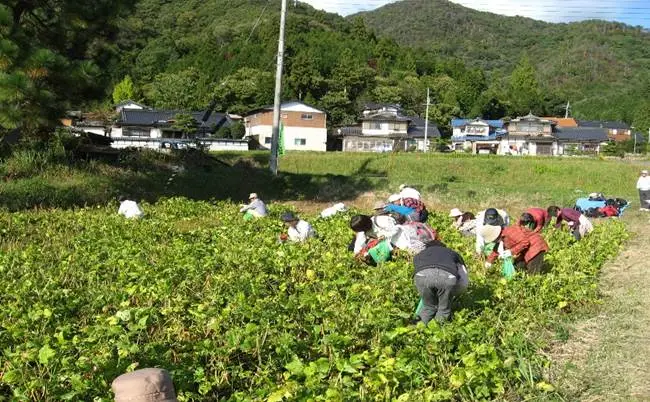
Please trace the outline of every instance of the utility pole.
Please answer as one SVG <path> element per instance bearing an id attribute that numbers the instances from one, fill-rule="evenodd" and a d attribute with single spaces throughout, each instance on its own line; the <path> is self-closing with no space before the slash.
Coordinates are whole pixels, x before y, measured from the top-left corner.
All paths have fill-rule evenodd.
<path id="1" fill-rule="evenodd" d="M 428 116 L 430 101 L 430 91 L 428 87 L 427 89 L 427 99 L 425 115 L 425 122 L 424 143 L 424 148 L 423 152 L 427 153 L 428 149 L 428 143 L 427 145 L 428 137 Z"/>
<path id="2" fill-rule="evenodd" d="M 565 118 L 568 118 L 569 117 L 570 105 L 570 101 L 567 101 L 567 104 L 565 110 Z"/>
<path id="3" fill-rule="evenodd" d="M 272 174 L 277 176 L 278 172 L 278 161 L 279 135 L 281 99 L 283 65 L 284 43 L 285 24 L 287 8 L 287 0 L 282 0 L 281 7 L 281 12 L 280 27 L 277 56 L 276 77 L 275 87 L 274 106 L 273 116 L 272 139 L 270 161 L 270 169 Z"/>

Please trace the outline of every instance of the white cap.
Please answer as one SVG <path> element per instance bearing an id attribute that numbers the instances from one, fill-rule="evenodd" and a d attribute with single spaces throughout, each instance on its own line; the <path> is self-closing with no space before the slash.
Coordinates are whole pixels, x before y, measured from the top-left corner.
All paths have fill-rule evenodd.
<path id="1" fill-rule="evenodd" d="M 249 199 L 258 198 L 258 197 L 257 193 L 253 193 L 255 192 L 251 193 L 250 192 Z"/>
<path id="2" fill-rule="evenodd" d="M 458 217 L 462 215 L 463 215 L 463 213 L 460 209 L 456 208 L 454 208 L 450 210 L 449 217 Z"/>
<path id="3" fill-rule="evenodd" d="M 399 186 L 399 190 L 401 191 L 408 186 L 406 184 L 402 184 Z"/>
<path id="4" fill-rule="evenodd" d="M 400 200 L 401 198 L 402 197 L 398 194 L 393 194 L 389 196 L 388 201 L 390 203 L 392 203 Z"/>
<path id="5" fill-rule="evenodd" d="M 648 174 L 648 170 L 643 170 L 642 169 L 641 174 Z"/>

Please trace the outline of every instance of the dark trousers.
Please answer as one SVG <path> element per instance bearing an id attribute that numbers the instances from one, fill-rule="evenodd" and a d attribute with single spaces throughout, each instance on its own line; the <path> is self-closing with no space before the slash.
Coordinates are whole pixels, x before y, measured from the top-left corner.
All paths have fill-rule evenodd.
<path id="1" fill-rule="evenodd" d="M 544 260 L 546 252 L 541 252 L 538 254 L 526 264 L 526 270 L 528 274 L 532 275 L 546 273 L 547 271 L 547 265 Z"/>
<path id="2" fill-rule="evenodd" d="M 640 206 L 640 208 L 650 209 L 650 204 L 648 204 L 648 201 L 650 201 L 650 190 L 639 190 Z"/>
<path id="3" fill-rule="evenodd" d="M 420 319 L 426 324 L 434 318 L 439 322 L 443 322 L 447 320 L 451 313 L 451 300 L 458 282 L 458 278 L 454 275 L 441 269 L 434 268 L 432 269 L 426 269 L 415 274 L 414 279 L 414 283 L 423 301 L 423 304 L 419 314 Z"/>

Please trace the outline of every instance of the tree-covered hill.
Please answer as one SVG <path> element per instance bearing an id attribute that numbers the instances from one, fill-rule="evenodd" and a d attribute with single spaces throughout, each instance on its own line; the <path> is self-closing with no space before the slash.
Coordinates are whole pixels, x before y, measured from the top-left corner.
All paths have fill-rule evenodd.
<path id="1" fill-rule="evenodd" d="M 640 27 L 601 21 L 588 21 L 565 24 L 552 24 L 521 17 L 509 17 L 473 10 L 445 0 L 406 0 L 389 4 L 374 11 L 362 13 L 351 18 L 361 17 L 377 35 L 390 37 L 403 46 L 421 47 L 435 52 L 442 57 L 458 58 L 472 67 L 478 67 L 490 73 L 491 80 L 496 80 L 512 71 L 523 55 L 527 56 L 536 69 L 542 87 L 573 103 L 575 113 L 580 116 L 594 118 L 617 118 L 632 121 L 639 102 L 647 97 L 650 72 L 650 33 Z"/>
<path id="2" fill-rule="evenodd" d="M 427 88 L 431 88 L 431 118 L 444 128 L 454 116 L 497 118 L 532 113 L 547 115 L 563 113 L 562 106 L 571 100 L 573 113 L 582 118 L 624 120 L 639 128 L 650 127 L 650 51 L 650 36 L 638 29 L 619 24 L 595 22 L 568 24 L 549 24 L 522 18 L 512 18 L 474 11 L 440 0 L 408 0 L 348 18 L 317 10 L 303 3 L 289 2 L 285 58 L 284 99 L 301 99 L 327 111 L 330 127 L 354 122 L 364 102 L 400 103 L 409 113 L 423 116 Z M 69 107 L 88 109 L 99 102 L 109 105 L 130 97 L 158 108 L 203 109 L 215 98 L 219 110 L 240 113 L 272 102 L 280 0 L 139 0 L 127 3 L 96 16 L 109 1 L 59 0 L 69 14 L 56 14 L 47 0 L 12 0 L 8 5 L 0 4 L 0 105 L 10 113 L 0 114 L 0 130 L 19 126 L 37 131 L 46 121 L 34 122 L 33 116 L 47 116 L 49 122 L 56 122 L 56 114 Z M 30 13 L 20 11 L 28 4 Z M 68 66 L 89 66 L 82 70 Z M 61 36 L 62 30 L 75 34 Z"/>

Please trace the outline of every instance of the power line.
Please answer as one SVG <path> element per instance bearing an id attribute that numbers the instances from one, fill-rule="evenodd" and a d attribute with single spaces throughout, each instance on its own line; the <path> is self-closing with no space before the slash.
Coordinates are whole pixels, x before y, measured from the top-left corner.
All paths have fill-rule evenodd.
<path id="1" fill-rule="evenodd" d="M 267 3 L 263 8 L 256 22 L 252 28 L 250 33 L 246 41 L 246 43 L 248 43 L 252 36 L 254 32 L 261 20 L 267 8 L 270 3 L 270 1 L 267 1 Z"/>

